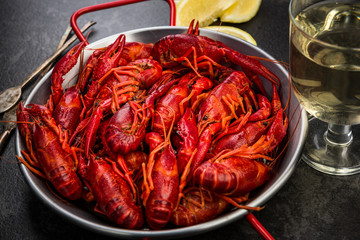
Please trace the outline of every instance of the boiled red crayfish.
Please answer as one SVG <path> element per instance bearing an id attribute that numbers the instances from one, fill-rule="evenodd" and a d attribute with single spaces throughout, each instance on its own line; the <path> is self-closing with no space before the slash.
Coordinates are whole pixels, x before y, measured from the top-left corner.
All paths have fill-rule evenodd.
<path id="1" fill-rule="evenodd" d="M 27 149 L 22 151 L 24 158 L 18 157 L 30 170 L 50 181 L 60 195 L 69 200 L 82 199 L 95 205 L 94 210 L 106 216 L 121 227 L 135 229 L 146 227 L 157 229 L 165 228 L 169 222 L 178 226 L 189 226 L 210 220 L 221 214 L 232 206 L 253 210 L 262 208 L 245 206 L 250 192 L 264 184 L 270 178 L 272 169 L 279 157 L 287 131 L 288 120 L 278 94 L 279 79 L 256 59 L 233 50 L 222 43 L 200 35 L 198 25 L 191 24 L 187 33 L 166 36 L 153 44 L 126 42 L 125 35 L 119 35 L 113 43 L 101 49 L 96 49 L 83 66 L 81 61 L 78 82 L 64 91 L 62 85 L 65 75 L 76 63 L 85 45 L 80 43 L 61 59 L 54 69 L 51 88 L 52 94 L 45 106 L 33 104 L 27 106 L 19 105 L 18 114 L 18 125 Z M 260 80 L 260 75 L 272 84 L 272 98 L 266 95 L 267 91 Z M 241 70 L 222 64 L 226 62 L 241 66 Z"/>
<path id="2" fill-rule="evenodd" d="M 20 161 L 22 162 L 40 176 L 50 181 L 58 192 L 67 199 L 71 200 L 75 200 L 80 198 L 83 192 L 83 185 L 80 179 L 76 173 L 77 167 L 77 160 L 75 152 L 68 146 L 61 143 L 59 133 L 60 129 L 57 129 L 54 119 L 52 119 L 50 111 L 44 106 L 32 104 L 25 108 L 20 102 L 17 113 L 17 117 L 19 121 L 26 120 L 18 124 L 21 133 L 27 142 L 28 152 L 22 150 L 22 153 L 25 157 L 25 159 L 19 157 Z"/>
<path id="3" fill-rule="evenodd" d="M 172 215 L 171 220 L 172 223 L 177 226 L 189 226 L 205 222 L 212 219 L 222 213 L 229 208 L 230 204 L 226 201 L 220 198 L 213 194 L 209 191 L 201 188 L 188 188 L 184 193 L 184 197 L 179 205 Z"/>
<path id="4" fill-rule="evenodd" d="M 108 114 L 110 110 L 114 113 L 120 110 L 121 106 L 134 97 L 135 97 L 140 89 L 151 87 L 154 83 L 160 79 L 162 72 L 162 68 L 156 61 L 149 59 L 141 59 L 130 63 L 127 65 L 111 69 L 103 78 L 96 83 L 102 86 L 93 105 L 93 108 L 89 109 L 89 117 L 82 121 L 75 131 L 70 141 L 74 139 L 76 135 L 85 131 L 86 136 L 85 139 L 85 150 L 87 156 L 91 148 L 94 144 L 96 133 L 104 114 Z"/>
<path id="5" fill-rule="evenodd" d="M 155 100 L 166 94 L 170 87 L 179 81 L 173 77 L 172 74 L 164 74 L 152 88 L 147 92 L 146 97 L 140 97 L 135 100 L 129 101 L 120 108 L 111 118 L 108 125 L 104 130 L 103 135 L 103 142 L 107 149 L 115 154 L 117 153 L 126 154 L 137 149 L 144 138 L 148 124 L 152 117 L 154 110 L 154 104 Z"/>
<path id="6" fill-rule="evenodd" d="M 259 158 L 270 159 L 265 155 L 269 149 L 272 143 L 272 139 L 265 142 L 265 137 L 261 137 L 256 143 L 251 146 L 244 145 L 241 147 L 225 154 L 220 154 L 209 160 L 201 164 L 195 171 L 193 177 L 195 182 L 201 186 L 213 192 L 233 197 L 237 197 L 249 192 L 254 189 L 260 186 L 269 178 L 270 168 L 261 162 L 255 160 Z"/>
<path id="7" fill-rule="evenodd" d="M 210 60 L 212 62 L 220 63 L 222 61 L 229 61 L 244 68 L 249 69 L 253 72 L 262 76 L 278 85 L 279 80 L 278 77 L 265 67 L 257 60 L 249 57 L 239 52 L 233 50 L 221 42 L 209 38 L 204 36 L 199 36 L 198 22 L 194 28 L 194 19 L 190 24 L 190 26 L 186 34 L 179 34 L 166 36 L 154 44 L 152 54 L 155 60 L 159 61 L 164 68 L 170 68 L 178 65 L 182 63 L 189 66 L 195 65 L 194 70 L 197 70 L 196 64 L 204 60 Z"/>
<path id="8" fill-rule="evenodd" d="M 83 166 L 80 167 L 82 171 L 81 175 L 86 184 L 93 195 L 97 203 L 96 210 L 108 217 L 117 224 L 126 228 L 135 229 L 142 227 L 144 219 L 141 207 L 137 205 L 137 201 L 136 196 L 133 196 L 130 188 L 123 175 L 119 171 L 113 162 L 104 158 L 91 155 L 88 159 L 88 163 L 82 162 Z"/>
<path id="9" fill-rule="evenodd" d="M 113 67 L 126 65 L 129 63 L 138 59 L 142 59 L 149 58 L 153 45 L 154 44 L 148 44 L 136 42 L 128 42 L 121 46 L 121 41 L 124 35 L 119 35 L 116 41 L 112 44 L 102 49 L 98 49 L 94 51 L 87 61 L 81 73 L 79 80 L 82 92 L 85 92 L 85 88 L 90 79 L 95 82 L 100 79 L 103 75 Z"/>
<path id="10" fill-rule="evenodd" d="M 144 166 L 144 173 L 143 192 L 142 197 L 145 208 L 147 221 L 151 228 L 156 229 L 160 229 L 164 227 L 170 219 L 173 211 L 176 207 L 177 203 L 179 187 L 179 178 L 177 160 L 175 153 L 170 143 L 170 134 L 172 129 L 172 125 L 167 133 L 165 131 L 165 140 L 158 132 L 149 132 L 146 136 L 146 141 L 150 148 L 149 160 L 145 170 Z"/>
<path id="11" fill-rule="evenodd" d="M 184 114 L 185 110 L 196 97 L 204 91 L 210 89 L 213 85 L 212 81 L 205 77 L 199 77 L 192 72 L 190 72 L 181 77 L 177 85 L 173 86 L 167 93 L 167 94 L 157 101 L 155 108 L 155 114 L 153 120 L 153 130 L 159 134 L 163 135 L 163 133 L 168 131 L 173 121 L 178 122 L 181 116 Z"/>
<path id="12" fill-rule="evenodd" d="M 235 71 L 228 76 L 224 81 L 212 89 L 212 90 L 200 106 L 200 109 L 197 115 L 197 123 L 199 138 L 197 145 L 197 151 L 194 157 L 190 170 L 188 181 L 190 180 L 195 169 L 200 165 L 209 149 L 212 141 L 212 137 L 221 130 L 225 130 L 232 119 L 238 118 L 236 111 L 238 108 L 242 108 L 245 113 L 245 111 L 242 94 L 248 90 L 248 86 L 243 86 L 248 80 L 244 73 L 239 71 Z"/>

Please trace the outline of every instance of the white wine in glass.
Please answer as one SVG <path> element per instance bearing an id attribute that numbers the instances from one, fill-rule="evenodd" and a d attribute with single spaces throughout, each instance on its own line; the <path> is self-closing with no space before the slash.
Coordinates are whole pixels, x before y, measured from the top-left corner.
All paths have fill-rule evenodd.
<path id="1" fill-rule="evenodd" d="M 355 0 L 341 1 L 292 0 L 290 4 L 290 66 L 292 85 L 296 96 L 302 105 L 314 118 L 310 118 L 308 135 L 303 154 L 303 158 L 309 165 L 322 172 L 335 175 L 348 175 L 360 172 L 360 138 L 358 139 L 360 132 L 360 107 L 360 2 Z"/>

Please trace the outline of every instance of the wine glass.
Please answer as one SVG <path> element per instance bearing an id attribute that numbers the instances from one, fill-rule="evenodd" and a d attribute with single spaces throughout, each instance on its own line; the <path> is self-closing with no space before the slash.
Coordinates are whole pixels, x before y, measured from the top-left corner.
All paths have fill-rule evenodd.
<path id="1" fill-rule="evenodd" d="M 360 0 L 346 0 L 338 1 L 328 0 L 324 1 L 314 0 L 291 0 L 289 8 L 290 22 L 290 68 L 292 85 L 296 96 L 303 107 L 312 115 L 309 119 L 309 129 L 303 153 L 302 159 L 312 167 L 322 172 L 333 175 L 348 175 L 360 173 L 360 32 Z"/>

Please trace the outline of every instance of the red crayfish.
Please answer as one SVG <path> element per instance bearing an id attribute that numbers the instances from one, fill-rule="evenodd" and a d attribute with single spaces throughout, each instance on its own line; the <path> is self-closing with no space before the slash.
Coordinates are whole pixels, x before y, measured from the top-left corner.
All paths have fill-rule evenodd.
<path id="1" fill-rule="evenodd" d="M 94 203 L 94 211 L 103 214 L 116 224 L 124 228 L 137 229 L 148 226 L 153 229 L 164 229 L 170 221 L 175 226 L 189 226 L 210 220 L 223 213 L 232 206 L 254 210 L 262 209 L 246 207 L 250 192 L 264 184 L 269 178 L 287 134 L 288 120 L 277 92 L 280 84 L 278 77 L 254 58 L 233 50 L 224 44 L 199 34 L 198 26 L 192 23 L 186 33 L 166 36 L 155 43 L 126 42 L 125 35 L 121 35 L 109 46 L 94 51 L 81 69 L 76 85 L 63 90 L 64 75 L 76 64 L 85 44 L 81 43 L 76 46 L 59 61 L 52 73 L 51 95 L 46 105 L 30 104 L 26 106 L 20 104 L 17 112 L 18 126 L 26 147 L 19 159 L 32 171 L 50 181 L 60 196 L 71 201 Z M 272 96 L 267 96 L 259 76 L 272 85 Z M 228 67 L 224 62 L 241 66 L 242 71 Z"/>

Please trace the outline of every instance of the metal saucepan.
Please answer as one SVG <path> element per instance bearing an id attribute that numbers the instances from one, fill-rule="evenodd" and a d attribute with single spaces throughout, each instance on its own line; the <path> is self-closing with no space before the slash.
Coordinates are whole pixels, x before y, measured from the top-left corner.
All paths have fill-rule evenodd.
<path id="1" fill-rule="evenodd" d="M 248 213 L 248 211 L 239 209 L 234 209 L 222 215 L 211 221 L 188 227 L 158 230 L 151 230 L 147 229 L 137 230 L 129 230 L 118 227 L 107 221 L 76 205 L 63 202 L 51 192 L 45 181 L 35 175 L 22 164 L 20 164 L 20 168 L 27 182 L 40 199 L 51 208 L 72 222 L 90 230 L 107 235 L 123 238 L 142 238 L 146 237 L 155 238 L 179 238 L 202 233 L 222 227 L 243 217 Z M 287 112 L 290 119 L 289 124 L 289 142 L 283 158 L 276 166 L 270 179 L 260 188 L 251 194 L 250 200 L 246 205 L 253 206 L 263 206 L 286 182 L 290 177 L 293 172 L 300 157 L 307 131 L 307 117 L 305 111 L 300 111 L 299 103 L 291 91 L 290 102 Z M 259 48 L 251 44 L 232 36 L 216 32 L 209 30 L 201 29 L 201 34 L 222 42 L 234 49 L 248 55 L 266 58 L 273 59 L 271 56 Z M 180 27 L 151 27 L 125 32 L 126 37 L 126 41 L 135 41 L 148 43 L 155 42 L 165 35 L 180 33 L 185 33 L 188 28 Z M 44 104 L 50 95 L 50 82 L 51 70 L 36 86 L 30 94 L 25 104 L 33 103 Z M 281 99 L 284 105 L 289 97 L 289 79 L 288 72 L 280 65 L 268 62 L 262 62 L 267 67 L 281 79 L 282 86 L 280 90 Z M 94 49 L 109 45 L 117 38 L 118 34 L 100 40 L 89 45 L 86 49 Z M 68 87 L 72 84 L 71 79 L 75 79 L 78 69 L 77 65 L 72 71 L 67 74 L 64 83 L 64 88 Z M 25 145 L 17 130 L 16 135 L 16 154 L 21 155 L 21 150 L 25 149 Z M 263 81 L 270 97 L 271 95 L 271 86 L 267 81 Z M 85 61 L 90 55 L 92 50 L 85 50 Z"/>

